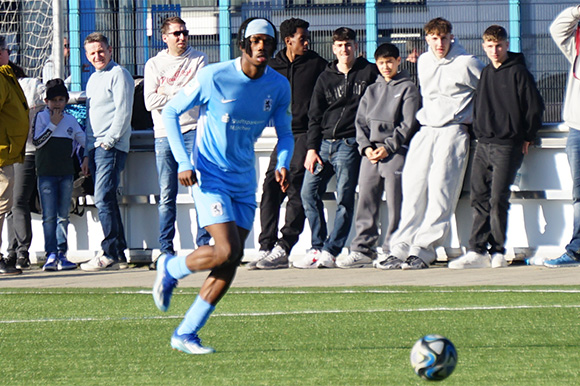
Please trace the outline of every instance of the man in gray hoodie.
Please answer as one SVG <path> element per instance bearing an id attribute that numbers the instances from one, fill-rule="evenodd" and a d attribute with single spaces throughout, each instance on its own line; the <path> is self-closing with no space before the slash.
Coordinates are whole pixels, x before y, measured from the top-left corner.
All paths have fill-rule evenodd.
<path id="1" fill-rule="evenodd" d="M 570 243 L 566 246 L 565 251 L 559 258 L 545 261 L 544 265 L 548 267 L 564 267 L 580 265 L 580 108 L 580 62 L 579 58 L 580 34 L 578 25 L 580 21 L 580 4 L 566 9 L 559 14 L 550 27 L 552 37 L 570 64 L 569 74 L 563 109 L 563 116 L 564 122 L 569 128 L 566 150 L 572 175 L 573 185 L 573 207 L 574 211 L 573 234 Z"/>
<path id="2" fill-rule="evenodd" d="M 392 235 L 390 256 L 380 264 L 379 269 L 423 269 L 436 259 L 435 248 L 442 244 L 450 228 L 450 220 L 454 212 L 461 189 L 467 163 L 470 141 L 467 126 L 472 123 L 472 99 L 484 64 L 474 56 L 469 54 L 453 37 L 451 23 L 439 17 L 428 22 L 424 28 L 429 50 L 418 58 L 418 75 L 423 104 L 416 117 L 423 127 L 412 139 L 403 172 L 403 199 L 399 229 Z"/>

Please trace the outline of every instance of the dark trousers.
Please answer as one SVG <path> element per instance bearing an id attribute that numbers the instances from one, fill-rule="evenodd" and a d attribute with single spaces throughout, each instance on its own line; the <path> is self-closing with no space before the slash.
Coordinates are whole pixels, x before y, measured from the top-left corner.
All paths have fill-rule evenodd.
<path id="1" fill-rule="evenodd" d="M 473 214 L 473 223 L 471 235 L 469 242 L 469 250 L 481 253 L 488 251 L 492 253 L 505 253 L 505 243 L 507 228 L 507 218 L 510 205 L 509 198 L 511 194 L 510 185 L 514 182 L 517 172 L 523 161 L 522 145 L 502 145 L 482 143 L 478 142 L 476 146 L 471 173 L 471 203 Z"/>
<path id="2" fill-rule="evenodd" d="M 282 192 L 279 184 L 275 178 L 275 171 L 277 160 L 277 148 L 273 150 L 263 184 L 263 190 L 260 205 L 261 232 L 259 236 L 260 250 L 271 250 L 277 243 L 289 253 L 297 241 L 304 228 L 305 216 L 300 193 L 305 173 L 304 162 L 306 155 L 306 133 L 294 134 L 294 152 L 290 163 L 289 180 L 289 186 L 286 193 Z M 282 237 L 278 239 L 278 233 L 280 206 L 287 195 L 288 199 L 286 206 L 285 223 L 281 230 Z"/>
<path id="3" fill-rule="evenodd" d="M 11 211 L 7 217 L 8 245 L 7 249 L 8 255 L 15 255 L 19 257 L 28 257 L 32 237 L 30 201 L 32 195 L 37 188 L 35 166 L 35 157 L 33 153 L 32 155 L 26 155 L 23 163 L 14 164 L 14 174 L 13 205 Z"/>

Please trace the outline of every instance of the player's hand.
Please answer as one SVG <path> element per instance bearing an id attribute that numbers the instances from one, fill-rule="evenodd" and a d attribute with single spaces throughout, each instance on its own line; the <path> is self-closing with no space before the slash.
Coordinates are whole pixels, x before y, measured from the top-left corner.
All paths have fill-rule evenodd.
<path id="1" fill-rule="evenodd" d="M 90 176 L 90 172 L 88 164 L 88 157 L 84 157 L 82 162 L 81 165 L 81 172 L 82 172 L 84 176 Z"/>
<path id="2" fill-rule="evenodd" d="M 54 109 L 49 109 L 50 116 L 50 120 L 54 125 L 58 125 L 64 117 L 63 110 L 59 108 L 52 108 Z"/>
<path id="3" fill-rule="evenodd" d="M 286 168 L 282 168 L 279 170 L 275 170 L 275 176 L 276 182 L 278 182 L 280 186 L 281 190 L 281 191 L 285 193 L 289 186 L 288 173 L 287 169 Z"/>
<path id="4" fill-rule="evenodd" d="M 322 160 L 317 153 L 317 151 L 313 149 L 309 149 L 307 153 L 304 164 L 305 169 L 309 171 L 310 173 L 314 173 L 316 165 L 317 164 L 323 164 Z"/>
<path id="5" fill-rule="evenodd" d="M 197 181 L 196 175 L 193 170 L 188 170 L 178 173 L 178 179 L 181 185 L 182 185 L 187 187 L 195 185 Z"/>
<path id="6" fill-rule="evenodd" d="M 527 155 L 529 150 L 529 147 L 531 143 L 532 142 L 524 141 L 522 147 L 522 153 L 525 155 Z"/>

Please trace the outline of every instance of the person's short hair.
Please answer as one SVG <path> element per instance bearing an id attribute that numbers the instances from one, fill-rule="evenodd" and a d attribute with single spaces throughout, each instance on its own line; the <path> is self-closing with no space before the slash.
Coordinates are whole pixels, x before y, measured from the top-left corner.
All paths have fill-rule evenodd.
<path id="1" fill-rule="evenodd" d="M 375 61 L 381 58 L 393 57 L 395 59 L 400 57 L 400 52 L 398 48 L 393 44 L 389 43 L 382 43 L 376 50 L 374 54 Z"/>
<path id="2" fill-rule="evenodd" d="M 68 91 L 63 80 L 59 78 L 49 80 L 46 84 L 46 99 L 51 100 L 59 96 L 63 96 L 68 102 L 69 97 Z"/>
<path id="3" fill-rule="evenodd" d="M 246 31 L 250 23 L 255 20 L 264 20 L 270 24 L 273 30 L 273 34 L 274 44 L 275 46 L 277 43 L 277 32 L 276 28 L 271 21 L 265 18 L 259 17 L 253 17 L 245 20 L 240 26 L 238 32 L 238 44 L 239 48 L 249 54 L 251 54 L 251 46 L 250 39 L 244 35 L 246 35 Z"/>
<path id="4" fill-rule="evenodd" d="M 103 34 L 99 32 L 93 32 L 86 37 L 84 41 L 84 47 L 88 44 L 97 42 L 98 43 L 102 43 L 105 47 L 109 48 L 109 42 L 106 36 Z"/>
<path id="5" fill-rule="evenodd" d="M 171 24 L 175 24 L 186 25 L 185 21 L 179 17 L 177 16 L 173 16 L 165 19 L 164 20 L 161 27 L 161 32 L 162 34 L 166 34 Z"/>
<path id="6" fill-rule="evenodd" d="M 507 31 L 504 27 L 497 25 L 490 25 L 484 32 L 482 36 L 483 40 L 486 41 L 498 42 L 503 41 L 507 41 L 508 39 Z"/>
<path id="7" fill-rule="evenodd" d="M 280 26 L 280 34 L 282 41 L 287 37 L 292 37 L 296 32 L 298 28 L 308 29 L 310 24 L 306 21 L 302 19 L 296 18 L 291 18 L 282 22 Z"/>
<path id="8" fill-rule="evenodd" d="M 431 20 L 425 24 L 424 29 L 426 35 L 434 34 L 437 35 L 444 35 L 452 33 L 452 26 L 450 22 L 443 18 L 439 17 Z"/>
<path id="9" fill-rule="evenodd" d="M 340 41 L 346 41 L 351 40 L 356 41 L 356 33 L 353 29 L 346 27 L 339 27 L 334 31 L 332 36 L 333 42 Z"/>

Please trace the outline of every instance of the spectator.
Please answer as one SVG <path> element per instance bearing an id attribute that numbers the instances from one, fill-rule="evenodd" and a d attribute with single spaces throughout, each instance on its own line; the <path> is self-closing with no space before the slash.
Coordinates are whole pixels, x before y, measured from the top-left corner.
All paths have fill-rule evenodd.
<path id="1" fill-rule="evenodd" d="M 75 170 L 73 162 L 78 162 L 74 154 L 75 142 L 84 148 L 86 140 L 86 135 L 75 118 L 71 115 L 64 112 L 69 96 L 67 89 L 62 79 L 57 78 L 46 82 L 46 100 L 47 108 L 37 114 L 34 125 L 35 127 L 33 143 L 37 148 L 36 166 L 42 211 L 45 253 L 47 260 L 43 267 L 43 271 L 69 270 L 77 268 L 76 264 L 67 259 L 66 254 L 68 250 L 67 233 Z"/>
<path id="2" fill-rule="evenodd" d="M 294 152 L 290 164 L 288 190 L 284 193 L 276 180 L 277 148 L 272 152 L 269 165 L 263 183 L 263 189 L 260 205 L 261 232 L 258 239 L 260 246 L 258 260 L 248 263 L 247 268 L 270 269 L 287 268 L 289 255 L 304 227 L 305 216 L 300 193 L 304 176 L 304 162 L 306 154 L 306 134 L 308 126 L 308 110 L 313 89 L 317 79 L 328 63 L 315 52 L 309 49 L 309 23 L 302 19 L 292 18 L 284 21 L 280 27 L 281 37 L 285 44 L 285 49 L 278 52 L 274 59 L 270 61 L 270 66 L 287 78 L 290 83 L 292 99 L 292 128 L 294 139 Z M 288 197 L 286 208 L 284 225 L 280 231 L 282 237 L 278 238 L 280 207 L 285 197 Z"/>
<path id="3" fill-rule="evenodd" d="M 339 268 L 359 268 L 371 265 L 377 257 L 376 245 L 379 238 L 379 216 L 383 193 L 386 199 L 388 218 L 381 251 L 388 256 L 390 249 L 390 237 L 399 224 L 401 205 L 401 176 L 409 141 L 418 129 L 418 123 L 415 117 L 420 101 L 419 92 L 406 71 L 398 72 L 401 59 L 397 46 L 385 42 L 377 48 L 374 55 L 377 66 L 382 76 L 378 77 L 377 82 L 368 87 L 360 102 L 355 121 L 358 147 L 362 157 L 358 182 L 359 192 L 355 221 L 356 235 L 350 245 L 350 256 L 337 259 L 336 263 Z"/>
<path id="4" fill-rule="evenodd" d="M 391 255 L 384 261 L 377 264 L 378 269 L 425 269 L 436 259 L 435 248 L 442 244 L 450 228 L 450 222 L 461 190 L 470 144 L 468 125 L 472 123 L 472 99 L 484 64 L 474 56 L 469 55 L 453 36 L 451 23 L 440 17 L 428 22 L 424 28 L 429 50 L 419 57 L 418 70 L 422 107 L 416 115 L 422 127 L 411 141 L 403 172 L 401 221 L 391 240 Z"/>
<path id="5" fill-rule="evenodd" d="M 24 162 L 24 151 L 29 129 L 28 106 L 25 96 L 9 63 L 10 50 L 7 46 L 5 37 L 0 35 L 0 164 L 0 236 L 6 214 L 11 210 L 13 201 L 14 171 L 14 164 Z M 0 275 L 7 275 L 21 274 L 23 270 L 15 268 L 16 260 L 6 260 L 0 256 Z"/>
<path id="6" fill-rule="evenodd" d="M 569 128 L 566 150 L 572 176 L 573 186 L 572 192 L 573 196 L 574 222 L 572 238 L 565 248 L 565 252 L 558 258 L 545 261 L 544 265 L 548 267 L 568 267 L 580 265 L 580 111 L 578 107 L 580 102 L 580 65 L 578 48 L 580 43 L 578 31 L 580 19 L 580 5 L 564 9 L 556 18 L 549 29 L 552 37 L 569 62 L 570 67 L 563 108 L 563 116 L 564 122 Z"/>
<path id="7" fill-rule="evenodd" d="M 213 349 L 202 345 L 198 334 L 231 284 L 243 255 L 245 241 L 252 228 L 256 204 L 255 198 L 256 182 L 254 143 L 272 120 L 278 135 L 278 156 L 277 179 L 283 190 L 288 186 L 287 175 L 293 147 L 290 110 L 291 95 L 288 80 L 267 66 L 276 46 L 275 28 L 267 19 L 251 18 L 242 23 L 239 30 L 241 58 L 209 66 L 200 70 L 196 78 L 166 105 L 163 111 L 163 118 L 172 150 L 179 165 L 178 177 L 182 185 L 191 186 L 200 223 L 208 230 L 216 244 L 202 246 L 186 256 L 161 255 L 158 261 L 157 276 L 153 289 L 153 296 L 156 306 L 166 312 L 178 280 L 194 272 L 206 270 L 210 272 L 193 304 L 171 338 L 171 347 L 189 354 L 213 354 Z M 183 143 L 178 117 L 194 106 L 201 106 L 201 123 L 197 150 L 190 158 Z"/>
<path id="8" fill-rule="evenodd" d="M 49 57 L 45 63 L 42 70 L 42 79 L 44 83 L 48 82 L 48 81 L 59 77 L 61 75 L 56 73 L 55 68 L 55 57 L 53 52 Z M 69 65 L 70 49 L 68 38 L 64 37 L 63 40 L 63 57 L 64 61 L 63 65 L 64 69 L 65 85 L 69 90 L 71 83 L 71 78 Z"/>
<path id="9" fill-rule="evenodd" d="M 144 89 L 145 108 L 151 112 L 154 122 L 155 148 L 156 162 L 160 192 L 160 200 L 158 205 L 160 234 L 159 239 L 161 253 L 175 254 L 173 240 L 175 236 L 175 223 L 177 215 L 176 199 L 178 191 L 177 171 L 178 167 L 170 148 L 165 128 L 161 116 L 162 109 L 178 92 L 194 78 L 200 68 L 206 65 L 206 58 L 205 54 L 188 46 L 188 31 L 185 23 L 180 17 L 170 17 L 165 19 L 161 27 L 162 39 L 167 45 L 167 49 L 161 51 L 154 57 L 148 60 L 145 66 Z M 185 145 L 188 153 L 192 153 L 195 144 L 197 123 L 200 108 L 196 107 L 180 116 L 180 124 Z M 197 225 L 196 245 L 208 245 L 210 238 L 209 233 Z"/>
<path id="10" fill-rule="evenodd" d="M 120 174 L 124 167 L 130 145 L 129 141 L 131 133 L 130 125 L 134 93 L 134 82 L 128 71 L 112 60 L 112 48 L 104 34 L 94 32 L 88 35 L 84 43 L 87 58 L 97 71 L 90 76 L 86 87 L 87 123 L 87 141 L 85 151 L 86 157 L 82 167 L 83 173 L 92 175 L 95 183 L 95 202 L 104 236 L 101 246 L 102 250 L 90 261 L 80 265 L 83 271 L 99 271 L 107 269 L 118 269 L 127 267 L 124 251 L 127 246 L 117 196 L 117 191 L 120 180 Z"/>
<path id="11" fill-rule="evenodd" d="M 32 239 L 31 208 L 30 200 L 35 199 L 37 192 L 35 161 L 36 148 L 32 142 L 34 131 L 34 119 L 37 113 L 45 107 L 44 97 L 45 87 L 39 79 L 27 77 L 23 69 L 15 65 L 13 67 L 30 109 L 29 114 L 30 129 L 25 147 L 25 155 L 24 162 L 14 164 L 14 176 L 13 203 L 11 211 L 6 218 L 7 224 L 8 245 L 7 250 L 9 261 L 16 261 L 15 266 L 19 269 L 27 269 L 31 268 L 29 256 L 29 250 Z"/>
<path id="12" fill-rule="evenodd" d="M 471 169 L 470 191 L 473 216 L 473 224 L 467 254 L 449 263 L 448 267 L 453 269 L 476 268 L 498 268 L 507 266 L 504 246 L 506 237 L 510 189 L 531 143 L 535 140 L 536 134 L 542 124 L 543 102 L 532 75 L 527 69 L 523 54 L 508 52 L 509 44 L 506 30 L 498 25 L 491 25 L 483 34 L 483 48 L 491 63 L 484 68 L 474 96 L 473 129 L 477 141 Z"/>
<path id="13" fill-rule="evenodd" d="M 354 209 L 355 192 L 359 173 L 360 157 L 356 141 L 355 118 L 360 99 L 369 85 L 375 82 L 378 74 L 377 67 L 362 57 L 357 57 L 358 45 L 356 41 L 356 32 L 350 28 L 340 27 L 333 32 L 333 52 L 337 59 L 333 61 L 319 77 L 314 89 L 309 112 L 309 126 L 307 136 L 307 153 L 304 165 L 306 169 L 301 195 L 305 211 L 312 233 L 312 247 L 302 260 L 293 262 L 296 268 L 334 267 L 336 258 L 341 253 L 350 232 Z M 336 191 L 337 210 L 332 232 L 328 236 L 322 197 L 331 178 L 335 173 L 337 182 Z"/>

